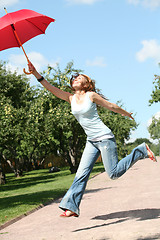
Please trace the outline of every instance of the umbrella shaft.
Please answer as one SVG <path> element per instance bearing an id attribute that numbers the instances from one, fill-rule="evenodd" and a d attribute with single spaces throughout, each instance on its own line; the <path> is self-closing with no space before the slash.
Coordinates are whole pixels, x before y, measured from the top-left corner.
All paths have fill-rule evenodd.
<path id="1" fill-rule="evenodd" d="M 19 38 L 17 33 L 13 24 L 11 24 L 11 26 L 13 30 L 17 40 L 23 51 L 28 62 L 29 64 L 29 60 L 27 55 L 25 51 Z"/>

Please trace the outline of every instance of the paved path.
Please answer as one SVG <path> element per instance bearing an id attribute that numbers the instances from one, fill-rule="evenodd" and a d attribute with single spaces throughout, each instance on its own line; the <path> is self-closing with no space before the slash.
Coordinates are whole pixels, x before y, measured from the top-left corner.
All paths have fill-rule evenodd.
<path id="1" fill-rule="evenodd" d="M 68 239 L 77 240 L 141 240 L 147 240 L 160 239 L 160 157 L 158 163 L 153 163 L 148 159 L 142 160 L 137 163 L 125 174 L 117 180 L 110 180 L 105 173 L 100 174 L 89 181 L 88 185 L 81 204 L 81 214 L 79 218 L 60 218 L 61 210 L 58 208 L 59 200 L 35 212 L 0 231 L 0 240 L 64 240 Z"/>

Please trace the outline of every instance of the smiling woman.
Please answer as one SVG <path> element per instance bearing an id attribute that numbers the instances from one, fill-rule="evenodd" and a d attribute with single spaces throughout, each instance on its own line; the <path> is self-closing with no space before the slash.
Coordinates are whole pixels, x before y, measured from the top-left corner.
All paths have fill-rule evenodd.
<path id="1" fill-rule="evenodd" d="M 148 157 L 152 160 L 157 161 L 153 153 L 145 143 L 142 144 L 133 149 L 130 155 L 127 156 L 118 162 L 117 145 L 113 134 L 109 128 L 102 122 L 98 114 L 97 109 L 97 104 L 110 110 L 111 111 L 115 112 L 133 119 L 132 114 L 119 107 L 118 105 L 109 102 L 94 91 L 95 86 L 92 80 L 87 76 L 83 74 L 77 74 L 71 78 L 70 82 L 74 94 L 67 92 L 63 91 L 58 88 L 53 86 L 40 75 L 35 68 L 32 63 L 29 62 L 28 66 L 30 71 L 44 87 L 57 97 L 66 101 L 71 104 L 71 109 L 72 113 L 80 124 L 84 130 L 87 136 L 87 140 L 85 148 L 83 153 L 81 159 L 75 178 L 72 185 L 63 198 L 61 202 L 59 207 L 65 211 L 59 216 L 64 217 L 69 217 L 73 216 L 78 217 L 80 213 L 79 206 L 89 177 L 95 163 L 98 158 L 101 154 L 105 170 L 111 179 L 115 179 L 121 176 L 135 163 L 139 160 Z"/>
<path id="2" fill-rule="evenodd" d="M 83 74 L 80 74 L 78 73 L 74 75 L 73 74 L 70 80 L 70 84 L 72 88 L 73 91 L 75 91 L 78 86 L 79 89 L 83 89 L 85 92 L 90 91 L 95 91 L 95 85 L 94 81 L 91 80 L 87 75 Z"/>

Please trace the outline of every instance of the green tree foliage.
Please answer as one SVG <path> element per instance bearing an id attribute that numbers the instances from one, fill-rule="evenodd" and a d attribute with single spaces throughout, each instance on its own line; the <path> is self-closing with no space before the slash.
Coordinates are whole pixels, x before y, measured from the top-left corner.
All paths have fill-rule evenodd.
<path id="1" fill-rule="evenodd" d="M 154 117 L 152 119 L 152 123 L 149 125 L 148 130 L 152 139 L 157 140 L 158 144 L 157 145 L 155 148 L 155 153 L 158 155 L 160 155 L 160 119 L 158 119 Z"/>
<path id="2" fill-rule="evenodd" d="M 1 161 L 8 161 L 16 176 L 20 176 L 22 172 L 21 169 L 21 165 L 23 160 L 21 157 L 22 148 L 21 150 L 21 142 L 23 138 L 24 131 L 24 125 L 26 118 L 26 114 L 28 111 L 30 104 L 34 97 L 34 91 L 30 87 L 28 80 L 24 75 L 17 75 L 17 73 L 12 73 L 6 70 L 4 63 L 0 63 L 0 130 L 1 128 L 0 135 L 0 155 Z M 12 165 L 11 159 L 14 160 L 15 166 Z"/>
<path id="3" fill-rule="evenodd" d="M 152 139 L 160 139 L 160 131 L 159 133 L 160 125 L 160 120 L 155 118 L 154 116 L 152 119 L 152 122 L 148 128 L 148 130 Z"/>
<path id="4" fill-rule="evenodd" d="M 160 76 L 156 75 L 155 74 L 155 78 L 153 82 L 154 86 L 154 88 L 151 95 L 151 99 L 149 101 L 150 105 L 154 103 L 160 102 Z"/>
<path id="5" fill-rule="evenodd" d="M 160 144 L 160 119 L 156 119 L 154 116 L 152 119 L 152 122 L 148 128 L 148 130 L 150 134 L 151 138 L 155 140 L 156 139 L 158 140 L 158 144 L 159 145 L 155 146 L 155 152 L 156 154 L 160 154 L 160 146 L 159 148 Z M 154 86 L 154 88 L 151 95 L 151 99 L 149 101 L 149 105 L 152 105 L 154 103 L 160 102 L 160 77 L 159 75 L 155 75 L 155 78 L 153 82 Z"/>

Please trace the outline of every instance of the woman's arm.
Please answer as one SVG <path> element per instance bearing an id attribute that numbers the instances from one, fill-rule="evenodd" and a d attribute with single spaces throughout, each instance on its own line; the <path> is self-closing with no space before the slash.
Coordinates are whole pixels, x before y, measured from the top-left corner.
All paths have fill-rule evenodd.
<path id="1" fill-rule="evenodd" d="M 48 90 L 57 97 L 66 101 L 70 103 L 71 101 L 72 94 L 68 92 L 66 92 L 56 87 L 52 86 L 49 82 L 44 79 L 43 80 L 39 82 Z M 38 79 L 42 78 L 42 77 L 37 71 L 31 62 L 28 65 L 29 71 L 32 72 L 33 75 Z"/>
<path id="2" fill-rule="evenodd" d="M 90 95 L 92 101 L 99 105 L 108 109 L 112 111 L 120 114 L 124 116 L 128 116 L 129 118 L 134 119 L 132 116 L 132 113 L 129 113 L 117 105 L 118 104 L 111 103 L 103 98 L 98 94 L 94 92 L 93 91 Z"/>

